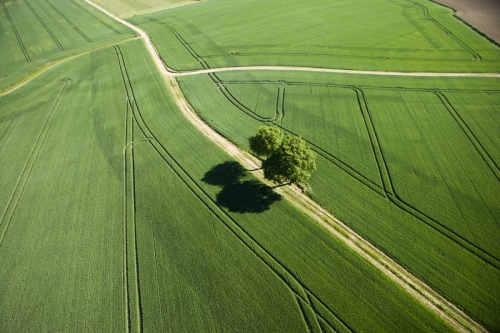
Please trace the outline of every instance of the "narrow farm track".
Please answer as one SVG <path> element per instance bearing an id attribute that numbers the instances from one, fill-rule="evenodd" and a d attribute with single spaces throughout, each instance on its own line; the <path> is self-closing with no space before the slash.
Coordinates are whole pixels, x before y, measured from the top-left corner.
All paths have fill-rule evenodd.
<path id="1" fill-rule="evenodd" d="M 304 194 L 296 187 L 282 187 L 275 190 L 314 219 L 328 231 L 372 264 L 393 281 L 399 285 L 460 332 L 487 332 L 487 330 L 458 308 L 423 282 L 414 276 L 384 253 L 317 204 Z M 175 77 L 182 75 L 189 75 L 236 70 L 302 70 L 335 73 L 381 75 L 429 76 L 500 77 L 499 73 L 412 73 L 361 71 L 304 68 L 298 67 L 280 67 L 270 66 L 227 68 L 211 69 L 181 73 L 174 73 L 166 68 L 150 39 L 144 31 L 126 21 L 115 16 L 89 0 L 85 1 L 109 16 L 134 30 L 141 36 L 157 67 L 164 77 L 177 105 L 186 117 L 193 125 L 245 167 L 251 170 L 260 169 L 259 161 L 239 148 L 219 134 L 200 119 L 184 97 Z M 262 171 L 258 170 L 254 174 L 265 183 Z"/>
<path id="2" fill-rule="evenodd" d="M 125 258 L 124 262 L 125 270 L 124 274 L 125 286 L 124 286 L 127 311 L 126 315 L 127 321 L 127 328 L 126 332 L 143 332 L 143 326 L 139 279 L 139 267 L 137 237 L 136 222 L 135 176 L 134 159 L 134 111 L 137 106 L 123 56 L 119 46 L 114 46 L 124 86 L 127 97 L 125 127 L 124 162 L 124 197 L 123 202 Z"/>
<path id="3" fill-rule="evenodd" d="M 167 70 L 168 75 L 173 77 L 215 73 L 233 71 L 292 71 L 315 72 L 326 73 L 349 74 L 369 75 L 392 76 L 426 77 L 481 77 L 498 78 L 500 77 L 500 73 L 451 73 L 429 72 L 404 72 L 382 71 L 373 71 L 351 70 L 327 68 L 304 67 L 286 66 L 243 66 L 241 67 L 229 67 L 213 68 L 189 71 L 177 72 L 171 69 Z"/>

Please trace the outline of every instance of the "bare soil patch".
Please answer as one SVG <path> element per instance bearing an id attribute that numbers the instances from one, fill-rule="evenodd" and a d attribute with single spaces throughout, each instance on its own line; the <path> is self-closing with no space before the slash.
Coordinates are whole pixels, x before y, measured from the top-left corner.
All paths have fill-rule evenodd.
<path id="1" fill-rule="evenodd" d="M 442 3 L 455 9 L 458 11 L 456 15 L 497 41 L 500 42 L 500 1 L 496 0 L 436 0 L 436 2 Z"/>

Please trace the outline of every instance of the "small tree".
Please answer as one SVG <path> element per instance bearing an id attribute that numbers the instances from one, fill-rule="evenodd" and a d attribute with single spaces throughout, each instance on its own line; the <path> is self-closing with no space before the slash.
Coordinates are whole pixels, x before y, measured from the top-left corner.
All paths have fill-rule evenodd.
<path id="1" fill-rule="evenodd" d="M 281 146 L 283 139 L 283 134 L 279 128 L 275 126 L 260 126 L 255 136 L 249 138 L 249 142 L 250 148 L 255 155 L 259 157 L 262 156 L 269 156 L 272 152 L 276 150 Z"/>
<path id="2" fill-rule="evenodd" d="M 264 177 L 267 179 L 277 183 L 298 183 L 307 181 L 310 177 L 312 172 L 316 171 L 316 165 L 315 161 L 316 155 L 301 137 L 297 137 L 286 135 L 278 149 L 272 151 L 268 158 L 263 162 L 262 167 L 264 171 Z"/>

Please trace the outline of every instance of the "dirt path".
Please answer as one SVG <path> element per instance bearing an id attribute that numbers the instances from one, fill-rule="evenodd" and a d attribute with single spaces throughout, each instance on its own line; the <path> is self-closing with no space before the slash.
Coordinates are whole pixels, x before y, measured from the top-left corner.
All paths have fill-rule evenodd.
<path id="1" fill-rule="evenodd" d="M 169 75 L 176 76 L 184 76 L 231 71 L 280 71 L 297 71 L 314 72 L 329 73 L 352 74 L 370 75 L 389 76 L 400 76 L 423 77 L 489 77 L 496 78 L 500 77 L 500 73 L 450 73 L 428 72 L 402 72 L 380 71 L 373 71 L 351 70 L 339 69 L 321 68 L 307 67 L 285 66 L 244 66 L 242 67 L 231 67 L 215 68 L 191 71 L 174 72 L 170 69 Z"/>
<path id="2" fill-rule="evenodd" d="M 399 285 L 434 312 L 461 332 L 487 332 L 484 328 L 450 302 L 433 290 L 423 282 L 412 275 L 388 256 L 313 201 L 293 185 L 276 189 L 280 194 L 306 213 L 332 234 L 372 264 L 389 278 Z M 215 131 L 201 119 L 187 102 L 175 78 L 176 74 L 165 68 L 154 46 L 145 32 L 133 25 L 113 15 L 89 0 L 84 0 L 116 20 L 136 31 L 143 39 L 158 69 L 164 76 L 168 86 L 180 110 L 193 125 L 241 164 L 248 169 L 253 170 L 260 167 L 260 162 L 254 157 L 243 151 Z M 264 179 L 261 171 L 256 171 L 255 175 L 265 183 L 270 184 Z M 197 71 L 198 74 L 204 71 Z"/>

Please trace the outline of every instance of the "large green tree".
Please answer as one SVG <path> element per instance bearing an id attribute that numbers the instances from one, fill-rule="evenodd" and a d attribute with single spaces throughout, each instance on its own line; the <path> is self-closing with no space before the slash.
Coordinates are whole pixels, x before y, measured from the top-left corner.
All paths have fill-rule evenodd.
<path id="1" fill-rule="evenodd" d="M 302 183 L 308 180 L 313 172 L 317 169 L 315 161 L 316 155 L 301 137 L 287 135 L 283 135 L 282 131 L 276 126 L 261 126 L 255 136 L 249 138 L 250 148 L 257 156 L 267 156 L 267 159 L 263 161 L 262 166 L 265 178 L 279 184 L 288 183 Z"/>
<path id="2" fill-rule="evenodd" d="M 316 165 L 315 161 L 316 155 L 301 137 L 286 135 L 283 140 L 279 148 L 272 152 L 267 159 L 263 161 L 262 168 L 264 172 L 264 177 L 267 179 L 277 183 L 302 183 L 308 180 L 313 172 L 316 170 Z"/>
<path id="3" fill-rule="evenodd" d="M 272 152 L 276 150 L 281 146 L 284 136 L 282 132 L 278 127 L 274 126 L 268 126 L 264 125 L 259 128 L 255 136 L 249 138 L 249 145 L 252 152 L 258 157 L 271 155 Z"/>

